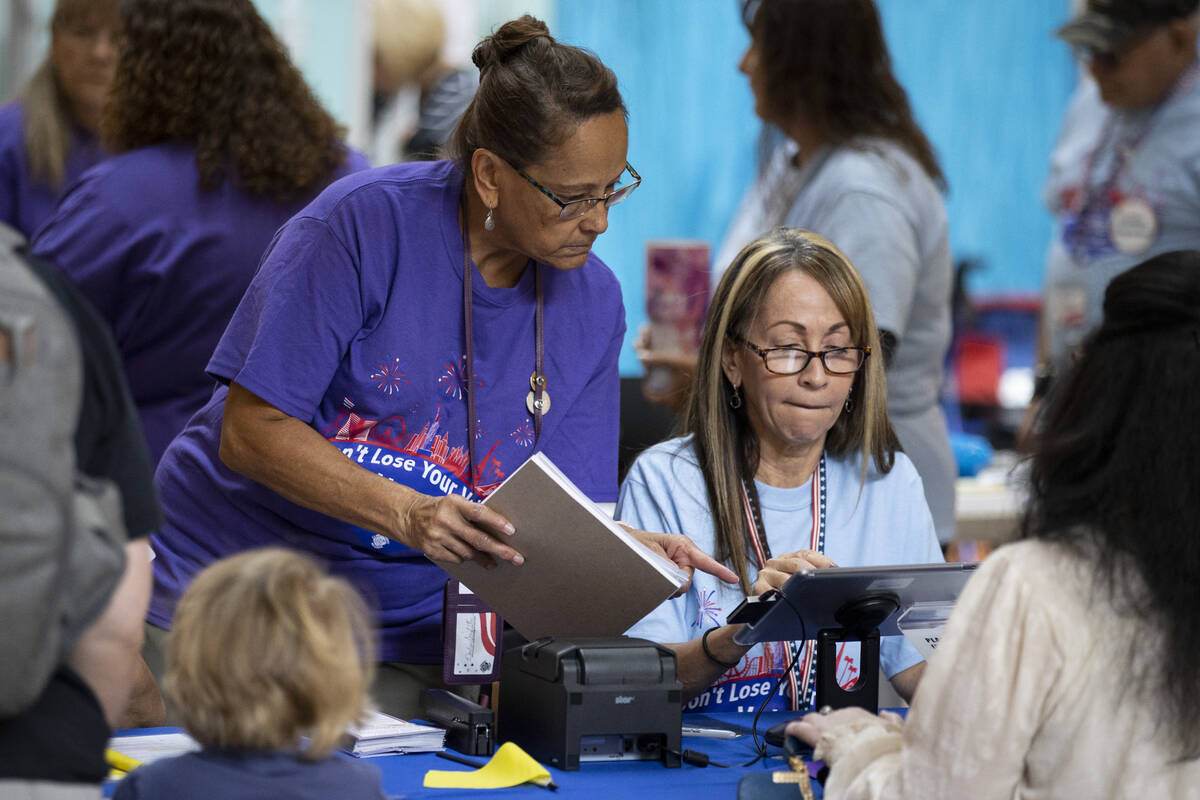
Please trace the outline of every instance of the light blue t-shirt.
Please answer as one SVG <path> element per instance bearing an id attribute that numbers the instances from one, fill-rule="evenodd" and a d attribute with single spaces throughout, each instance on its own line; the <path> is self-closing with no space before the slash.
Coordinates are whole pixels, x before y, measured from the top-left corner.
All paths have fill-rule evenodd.
<path id="1" fill-rule="evenodd" d="M 897 452 L 894 469 L 881 477 L 871 465 L 865 485 L 860 482 L 861 468 L 857 459 L 826 458 L 827 490 L 825 554 L 841 567 L 943 562 L 943 558 L 918 474 L 906 455 Z M 666 441 L 647 450 L 636 459 L 621 487 L 615 518 L 644 530 L 686 534 L 705 552 L 715 552 L 715 536 L 704 482 L 689 436 Z M 665 602 L 629 630 L 627 634 L 662 643 L 680 643 L 698 638 L 706 629 L 720 626 L 744 597 L 739 586 L 724 583 L 709 574 L 696 572 L 687 594 Z M 752 647 L 738 664 L 685 707 L 686 711 L 744 711 L 756 708 L 785 666 L 785 647 L 779 643 Z M 812 483 L 785 490 L 756 482 L 768 544 L 774 556 L 810 548 L 812 525 Z M 880 659 L 883 671 L 889 678 L 922 661 L 919 653 L 902 637 L 882 637 Z M 777 696 L 767 708 L 786 709 L 786 701 Z M 752 583 L 758 572 L 751 563 L 749 570 Z M 839 672 L 852 665 L 840 660 Z"/>
<path id="2" fill-rule="evenodd" d="M 832 241 L 849 259 L 865 283 L 877 325 L 897 336 L 897 346 L 888 369 L 887 394 L 889 418 L 904 450 L 920 474 L 940 540 L 948 543 L 954 536 L 956 463 L 950 448 L 946 422 L 939 403 L 945 357 L 951 341 L 951 300 L 953 273 L 945 206 L 937 186 L 914 158 L 894 142 L 884 139 L 864 139 L 846 146 L 822 148 L 798 168 L 792 163 L 798 147 L 788 140 L 776 148 L 755 184 L 748 190 L 717 254 L 716 270 L 724 271 L 743 246 L 779 225 L 808 229 Z"/>
<path id="3" fill-rule="evenodd" d="M 1200 249 L 1200 135 L 1200 66 L 1194 63 L 1157 107 L 1125 112 L 1105 106 L 1094 81 L 1084 80 L 1070 104 L 1050 162 L 1050 175 L 1045 188 L 1045 202 L 1055 218 L 1055 230 L 1047 255 L 1043 312 L 1048 358 L 1060 370 L 1068 366 L 1068 356 L 1101 322 L 1105 289 L 1114 277 L 1154 256 L 1171 251 Z M 1131 201 L 1151 211 L 1152 217 L 1136 235 L 1121 237 L 1124 250 L 1111 237 L 1114 210 Z"/>

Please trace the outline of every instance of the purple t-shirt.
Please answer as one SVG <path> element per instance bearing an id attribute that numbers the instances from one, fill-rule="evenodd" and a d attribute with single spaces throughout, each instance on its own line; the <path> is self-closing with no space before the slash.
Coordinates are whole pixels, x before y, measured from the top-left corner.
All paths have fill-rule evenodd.
<path id="1" fill-rule="evenodd" d="M 31 239 L 53 211 L 60 197 L 87 170 L 107 157 L 95 135 L 79 127 L 73 129 L 61 186 L 53 188 L 44 182 L 33 177 L 24 141 L 22 104 L 18 101 L 0 108 L 0 221 L 20 231 L 27 239 Z"/>
<path id="2" fill-rule="evenodd" d="M 469 489 L 462 292 L 463 248 L 456 216 L 463 178 L 449 161 L 401 164 L 360 173 L 335 183 L 279 232 L 209 364 L 209 372 L 223 382 L 234 381 L 286 413 L 309 424 L 354 463 L 425 494 L 476 494 Z M 156 475 L 168 523 L 155 538 L 155 589 L 148 618 L 157 625 L 168 625 L 173 605 L 194 574 L 213 559 L 255 546 L 288 545 L 316 554 L 362 589 L 380 611 L 382 659 L 415 663 L 440 663 L 441 590 L 447 575 L 418 552 L 378 535 L 301 507 L 223 466 L 217 455 L 225 391 L 222 387 L 167 450 Z M 551 402 L 536 449 L 545 452 L 592 500 L 615 501 L 619 390 L 617 360 L 625 328 L 619 284 L 610 270 L 593 255 L 581 268 L 565 272 L 543 265 L 545 366 Z M 514 288 L 489 288 L 476 270 L 473 280 L 477 487 L 484 496 L 534 452 L 534 426 L 525 403 L 535 362 L 535 268 L 530 267 Z"/>
<path id="3" fill-rule="evenodd" d="M 162 144 L 114 156 L 90 171 L 69 191 L 33 241 L 33 251 L 56 265 L 78 286 L 113 328 L 153 460 L 158 461 L 169 442 L 212 395 L 213 382 L 204 370 L 221 335 L 254 274 L 265 249 L 278 228 L 312 199 L 312 195 L 287 203 L 248 194 L 228 179 L 211 192 L 199 189 L 194 149 L 187 144 Z M 367 167 L 364 156 L 352 152 L 335 178 Z"/>

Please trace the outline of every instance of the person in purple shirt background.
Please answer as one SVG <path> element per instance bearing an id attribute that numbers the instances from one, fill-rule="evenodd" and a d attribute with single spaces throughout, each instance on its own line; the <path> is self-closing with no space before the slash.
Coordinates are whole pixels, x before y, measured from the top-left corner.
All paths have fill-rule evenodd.
<path id="1" fill-rule="evenodd" d="M 442 684 L 441 595 L 447 576 L 435 562 L 524 560 L 504 539 L 513 529 L 501 516 L 477 502 L 536 451 L 544 451 L 593 501 L 612 502 L 617 497 L 618 355 L 625 329 L 621 292 L 614 274 L 590 252 L 595 238 L 606 230 L 608 209 L 628 196 L 640 180 L 627 161 L 626 112 L 613 73 L 590 53 L 555 42 L 542 22 L 527 16 L 506 24 L 477 47 L 472 58 L 482 74 L 479 92 L 455 131 L 454 160 L 396 165 L 360 173 L 337 182 L 279 231 L 209 364 L 209 373 L 223 384 L 164 454 L 156 476 L 167 522 L 152 539 L 157 555 L 150 627 L 169 627 L 175 604 L 194 575 L 213 559 L 254 546 L 283 545 L 314 553 L 365 593 L 379 611 L 381 671 L 372 693 L 383 709 L 407 718 L 417 713 L 420 687 Z M 682 536 L 640 534 L 682 566 L 725 571 Z"/>
<path id="2" fill-rule="evenodd" d="M 195 0 L 138 0 L 124 4 L 122 45 L 102 128 L 104 142 L 114 155 L 87 173 L 65 196 L 33 241 L 33 252 L 57 265 L 78 286 L 112 326 L 154 461 L 213 392 L 204 368 L 276 229 L 334 179 L 367 166 L 365 159 L 342 144 L 343 131 L 316 100 L 281 44 L 249 0 L 213 4 Z"/>
<path id="3" fill-rule="evenodd" d="M 53 210 L 62 192 L 74 183 L 82 173 L 106 157 L 97 137 L 105 98 L 114 75 L 117 57 L 116 38 L 120 27 L 118 0 L 57 0 L 51 19 L 51 44 L 46 58 L 18 93 L 18 99 L 0 109 L 0 221 L 20 231 L 29 240 Z"/>

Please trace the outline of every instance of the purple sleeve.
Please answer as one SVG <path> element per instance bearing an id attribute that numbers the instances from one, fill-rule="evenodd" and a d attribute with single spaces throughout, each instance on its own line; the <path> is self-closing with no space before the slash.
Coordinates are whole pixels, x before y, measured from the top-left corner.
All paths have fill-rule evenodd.
<path id="1" fill-rule="evenodd" d="M 268 248 L 262 264 L 217 347 L 206 371 L 216 379 L 226 382 L 234 381 L 281 411 L 310 423 L 351 341 L 363 326 L 363 305 L 357 263 L 325 222 L 302 216 L 285 225 Z"/>
<path id="2" fill-rule="evenodd" d="M 595 502 L 604 503 L 617 501 L 617 475 L 620 391 L 618 361 L 626 327 L 623 302 L 617 301 L 617 320 L 605 353 L 571 410 L 570 420 L 561 426 L 553 444 L 545 450 L 547 455 L 562 468 L 585 495 Z"/>
<path id="3" fill-rule="evenodd" d="M 65 196 L 48 221 L 42 226 L 32 244 L 33 253 L 57 266 L 82 292 L 112 327 L 119 346 L 123 339 L 122 335 L 143 311 L 142 305 L 148 294 L 129 290 L 124 281 L 133 266 L 149 260 L 160 237 L 152 229 L 132 230 L 100 193 L 95 181 L 85 179 Z"/>
<path id="4" fill-rule="evenodd" d="M 364 170 L 369 169 L 371 165 L 367 157 L 362 153 L 352 148 L 347 148 L 347 156 L 346 161 L 338 175 L 343 176 Z"/>

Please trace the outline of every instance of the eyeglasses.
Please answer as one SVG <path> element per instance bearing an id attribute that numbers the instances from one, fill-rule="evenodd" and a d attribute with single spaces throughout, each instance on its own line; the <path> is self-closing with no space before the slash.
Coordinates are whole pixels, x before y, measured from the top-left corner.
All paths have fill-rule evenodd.
<path id="1" fill-rule="evenodd" d="M 1103 49 L 1081 45 L 1072 46 L 1078 59 L 1083 61 L 1090 62 L 1104 69 L 1111 70 L 1117 69 L 1126 56 L 1160 30 L 1160 26 L 1154 26 L 1139 31 L 1131 36 L 1114 49 Z"/>
<path id="2" fill-rule="evenodd" d="M 640 184 L 642 178 L 627 161 L 624 168 L 633 178 L 634 182 L 616 188 L 611 192 L 600 197 L 574 200 L 565 202 L 521 169 L 515 170 L 519 175 L 560 207 L 559 218 L 564 220 L 577 218 L 585 215 L 602 203 L 609 207 L 619 204 L 629 197 Z"/>
<path id="3" fill-rule="evenodd" d="M 865 362 L 871 351 L 870 347 L 850 347 L 834 348 L 822 351 L 812 351 L 792 346 L 761 348 L 746 340 L 738 340 L 761 358 L 767 371 L 779 375 L 794 375 L 803 372 L 814 357 L 819 358 L 826 372 L 835 375 L 844 375 L 856 373 Z"/>

